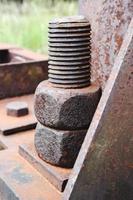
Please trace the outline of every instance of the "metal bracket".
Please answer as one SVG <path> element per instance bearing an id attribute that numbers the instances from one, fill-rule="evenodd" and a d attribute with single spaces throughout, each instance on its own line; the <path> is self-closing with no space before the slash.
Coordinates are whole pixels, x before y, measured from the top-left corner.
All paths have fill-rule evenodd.
<path id="1" fill-rule="evenodd" d="M 132 101 L 133 95 L 133 19 L 132 19 L 122 45 L 119 53 L 115 61 L 114 66 L 95 114 L 92 122 L 89 129 L 74 167 L 74 169 L 66 187 L 63 197 L 64 200 L 106 200 L 104 199 L 117 200 L 119 199 L 124 200 L 131 200 L 133 196 L 133 183 L 132 185 L 133 177 L 133 159 L 132 155 L 133 151 L 133 99 Z"/>

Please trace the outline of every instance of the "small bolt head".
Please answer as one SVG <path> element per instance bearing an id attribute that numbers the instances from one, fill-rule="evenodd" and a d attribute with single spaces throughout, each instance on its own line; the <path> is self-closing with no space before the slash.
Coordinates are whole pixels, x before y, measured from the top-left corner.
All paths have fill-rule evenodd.
<path id="1" fill-rule="evenodd" d="M 28 108 L 28 104 L 25 102 L 17 101 L 12 102 L 8 103 L 6 107 L 7 115 L 17 117 L 24 116 L 28 114 L 29 112 Z"/>

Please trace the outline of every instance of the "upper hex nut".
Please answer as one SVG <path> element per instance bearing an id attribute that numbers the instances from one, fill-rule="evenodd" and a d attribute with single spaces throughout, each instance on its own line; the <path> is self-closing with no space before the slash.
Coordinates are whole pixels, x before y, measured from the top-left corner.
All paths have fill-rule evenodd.
<path id="1" fill-rule="evenodd" d="M 35 100 L 34 105 L 35 113 L 36 117 L 40 123 L 46 126 L 57 129 L 64 130 L 70 130 L 87 129 L 91 121 L 101 96 L 101 89 L 97 86 L 93 85 L 88 87 L 77 89 L 64 89 L 52 87 L 51 83 L 47 81 L 42 81 L 38 86 L 35 93 Z"/>

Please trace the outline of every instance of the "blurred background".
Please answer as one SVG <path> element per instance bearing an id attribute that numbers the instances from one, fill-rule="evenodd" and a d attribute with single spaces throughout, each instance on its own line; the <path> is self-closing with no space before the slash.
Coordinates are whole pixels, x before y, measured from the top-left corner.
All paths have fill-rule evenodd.
<path id="1" fill-rule="evenodd" d="M 30 49 L 36 52 L 43 53 L 47 53 L 48 30 L 48 24 L 51 19 L 63 16 L 67 16 L 76 15 L 78 10 L 78 0 L 0 0 L 0 43 L 6 43 L 18 45 L 18 46 Z"/>

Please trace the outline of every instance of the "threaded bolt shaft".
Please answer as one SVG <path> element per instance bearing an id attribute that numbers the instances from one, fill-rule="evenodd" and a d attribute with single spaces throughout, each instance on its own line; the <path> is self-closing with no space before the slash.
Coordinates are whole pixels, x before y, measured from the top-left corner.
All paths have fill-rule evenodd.
<path id="1" fill-rule="evenodd" d="M 48 73 L 49 81 L 50 82 L 56 87 L 65 88 L 78 88 L 85 87 L 90 85 L 90 73 L 91 63 L 90 65 L 91 57 L 91 30 L 89 22 L 83 17 L 79 16 L 77 17 L 67 17 L 62 19 L 58 19 L 50 22 L 49 25 L 49 69 Z"/>

